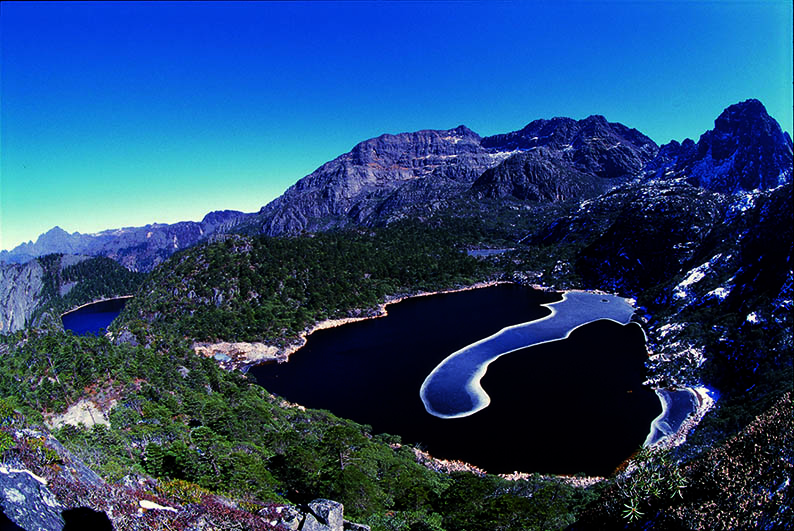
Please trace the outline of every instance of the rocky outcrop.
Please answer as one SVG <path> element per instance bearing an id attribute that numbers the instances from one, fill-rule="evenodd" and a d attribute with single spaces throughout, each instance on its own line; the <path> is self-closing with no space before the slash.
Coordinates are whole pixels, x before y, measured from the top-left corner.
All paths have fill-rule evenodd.
<path id="1" fill-rule="evenodd" d="M 511 196 L 517 199 L 542 202 L 553 202 L 592 197 L 604 192 L 611 186 L 610 180 L 578 171 L 557 152 L 553 152 L 545 147 L 539 147 L 527 152 L 523 152 L 512 156 L 493 169 L 488 170 L 472 185 L 472 192 L 479 197 L 498 198 Z"/>
<path id="2" fill-rule="evenodd" d="M 776 120 L 769 116 L 764 106 L 757 100 L 751 99 L 730 106 L 716 119 L 714 129 L 704 133 L 695 145 L 690 139 L 681 144 L 675 142 L 662 146 L 656 159 L 647 168 L 648 174 L 657 177 L 684 177 L 692 184 L 717 192 L 732 194 L 743 191 L 764 190 L 792 181 L 792 141 L 790 136 L 783 132 Z"/>
<path id="3" fill-rule="evenodd" d="M 659 148 L 652 140 L 635 129 L 628 128 L 624 124 L 608 122 L 603 116 L 594 115 L 579 121 L 568 118 L 554 118 L 550 120 L 535 120 L 522 129 L 511 133 L 484 138 L 482 143 L 484 147 L 503 151 L 526 150 L 543 147 L 563 160 L 570 169 L 586 174 L 605 179 L 613 179 L 636 175 L 656 154 Z"/>
<path id="4" fill-rule="evenodd" d="M 611 226 L 580 252 L 576 262 L 576 268 L 589 284 L 605 289 L 610 288 L 634 295 L 675 275 L 699 252 L 701 245 L 717 225 L 722 221 L 726 206 L 719 196 L 699 188 L 683 184 L 667 186 L 631 187 L 621 191 L 617 216 Z M 578 212 L 577 216 L 586 216 L 586 210 Z"/>
<path id="5" fill-rule="evenodd" d="M 287 529 L 307 531 L 369 531 L 369 527 L 344 520 L 344 505 L 331 500 L 317 499 L 302 507 L 266 503 L 256 514 L 239 508 L 235 501 L 220 495 L 204 495 L 199 503 L 181 503 L 179 498 L 165 497 L 158 481 L 145 476 L 129 475 L 115 483 L 107 483 L 46 431 L 18 425 L 2 427 L 11 447 L 3 452 L 0 467 L 0 529 L 16 529 L 54 531 L 74 529 L 171 529 Z"/>
<path id="6" fill-rule="evenodd" d="M 0 333 L 14 332 L 28 326 L 61 328 L 62 324 L 60 318 L 62 313 L 87 303 L 132 293 L 142 276 L 132 273 L 110 259 L 103 257 L 91 258 L 86 256 L 53 254 L 37 258 L 26 264 L 0 264 Z"/>
<path id="7" fill-rule="evenodd" d="M 24 328 L 27 322 L 40 302 L 43 283 L 44 269 L 36 260 L 23 265 L 17 264 L 0 264 L 0 333 L 8 333 Z"/>
<path id="8" fill-rule="evenodd" d="M 592 196 L 613 185 L 612 180 L 636 175 L 658 151 L 654 142 L 637 131 L 615 123 L 610 123 L 600 116 L 592 116 L 580 121 L 564 118 L 534 121 L 521 131 L 483 138 L 464 126 L 444 131 L 431 130 L 382 136 L 360 143 L 349 152 L 325 164 L 290 188 L 281 196 L 263 208 L 258 215 L 258 230 L 269 235 L 321 230 L 350 225 L 377 225 L 418 213 L 426 213 L 449 205 L 450 201 L 471 189 L 476 197 L 501 197 L 512 195 L 519 199 L 551 201 Z"/>
<path id="9" fill-rule="evenodd" d="M 301 531 L 370 531 L 369 527 L 364 525 L 352 523 L 345 520 L 343 514 L 344 508 L 341 503 L 325 499 L 316 499 L 309 503 L 305 514 L 297 529 Z"/>
<path id="10" fill-rule="evenodd" d="M 25 469 L 17 469 L 0 465 L 0 503 L 3 512 L 9 520 L 22 529 L 29 530 L 35 530 L 58 531 L 63 529 L 65 523 L 61 513 L 63 508 L 54 495 L 47 487 L 47 481 Z"/>

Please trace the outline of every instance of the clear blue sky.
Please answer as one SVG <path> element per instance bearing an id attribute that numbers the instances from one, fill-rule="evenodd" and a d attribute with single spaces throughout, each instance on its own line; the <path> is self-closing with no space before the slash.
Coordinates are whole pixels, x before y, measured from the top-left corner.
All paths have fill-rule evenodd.
<path id="1" fill-rule="evenodd" d="M 727 105 L 749 98 L 760 99 L 785 130 L 792 131 L 792 1 L 637 1 L 599 2 L 349 2 L 263 3 L 1 2 L 0 7 L 2 98 L 0 150 L 0 248 L 10 248 L 58 225 L 72 233 L 200 218 L 215 209 L 257 210 L 297 180 L 361 141 L 384 133 L 451 128 L 463 123 L 484 136 L 514 130 L 537 118 L 600 114 L 644 132 L 658 143 L 700 136 Z"/>

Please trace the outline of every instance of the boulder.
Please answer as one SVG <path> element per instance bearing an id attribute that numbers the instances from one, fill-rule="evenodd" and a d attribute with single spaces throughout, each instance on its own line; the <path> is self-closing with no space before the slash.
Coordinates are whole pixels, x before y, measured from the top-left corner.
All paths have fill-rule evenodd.
<path id="1" fill-rule="evenodd" d="M 24 469 L 11 469 L 4 466 L 0 468 L 0 503 L 3 512 L 10 521 L 26 530 L 62 530 L 65 523 L 61 515 L 62 507 L 58 502 L 53 494 L 47 487 L 43 479 Z"/>

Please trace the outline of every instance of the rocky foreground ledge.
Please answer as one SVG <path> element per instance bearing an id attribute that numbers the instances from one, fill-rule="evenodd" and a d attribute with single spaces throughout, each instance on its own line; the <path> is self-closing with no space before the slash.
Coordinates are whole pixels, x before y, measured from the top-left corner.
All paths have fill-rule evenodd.
<path id="1" fill-rule="evenodd" d="M 151 478 L 129 475 L 116 485 L 104 481 L 45 431 L 34 428 L 9 428 L 5 427 L 1 434 L 8 435 L 11 448 L 3 453 L 4 458 L 0 466 L 0 529 L 16 529 L 50 531 L 73 529 L 109 530 L 114 529 L 182 529 L 189 530 L 212 529 L 231 529 L 297 531 L 369 531 L 370 527 L 345 520 L 343 504 L 331 500 L 317 499 L 304 506 L 269 504 L 242 506 L 240 502 L 207 492 L 192 492 L 186 484 L 181 489 L 166 488 L 164 484 Z"/>

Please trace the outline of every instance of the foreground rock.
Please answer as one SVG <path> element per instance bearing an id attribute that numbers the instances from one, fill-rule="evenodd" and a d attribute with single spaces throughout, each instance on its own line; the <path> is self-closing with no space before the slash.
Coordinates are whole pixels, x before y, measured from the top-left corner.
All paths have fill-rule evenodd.
<path id="1" fill-rule="evenodd" d="M 14 469 L 0 464 L 0 503 L 3 512 L 9 520 L 21 528 L 28 530 L 61 530 L 65 523 L 61 514 L 63 507 L 56 499 L 54 495 L 46 486 L 46 481 L 24 469 Z"/>
<path id="2" fill-rule="evenodd" d="M 21 426 L 18 419 L 6 420 L 0 434 L 8 449 L 0 453 L 0 528 L 51 531 L 66 529 L 218 529 L 340 531 L 348 530 L 369 531 L 368 527 L 344 521 L 342 504 L 331 500 L 315 500 L 302 508 L 272 503 L 261 503 L 259 511 L 244 510 L 236 500 L 206 491 L 198 503 L 166 495 L 160 481 L 144 476 L 128 475 L 119 483 L 107 483 L 43 429 Z"/>

